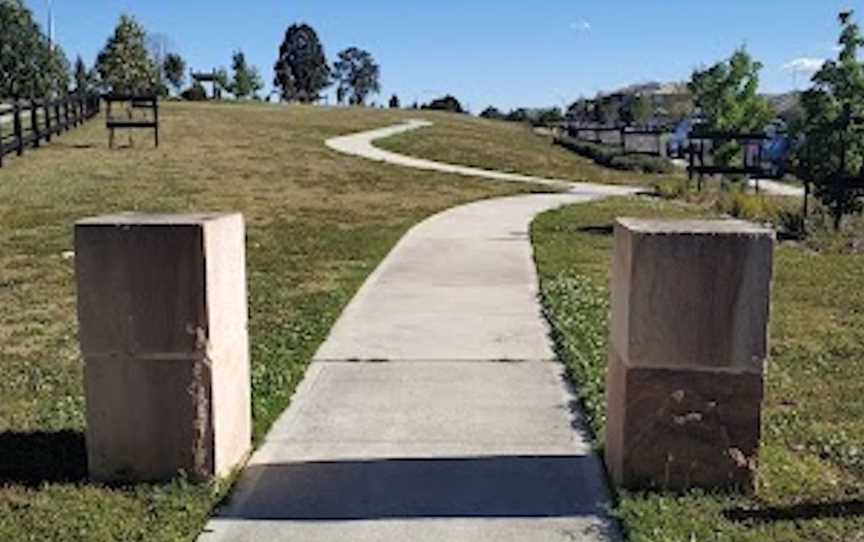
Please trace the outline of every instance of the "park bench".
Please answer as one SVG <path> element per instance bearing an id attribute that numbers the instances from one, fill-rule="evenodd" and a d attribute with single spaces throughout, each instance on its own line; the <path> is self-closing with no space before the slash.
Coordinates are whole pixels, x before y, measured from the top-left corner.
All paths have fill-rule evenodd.
<path id="1" fill-rule="evenodd" d="M 119 129 L 126 130 L 148 129 L 153 130 L 155 147 L 159 147 L 159 125 L 158 96 L 154 94 L 106 94 L 102 96 L 107 106 L 106 127 L 109 131 L 109 147 L 114 149 L 115 131 Z M 125 104 L 119 115 L 115 115 L 115 104 Z M 128 144 L 132 145 L 132 138 L 130 133 Z M 135 112 L 142 112 L 144 116 L 137 116 Z"/>

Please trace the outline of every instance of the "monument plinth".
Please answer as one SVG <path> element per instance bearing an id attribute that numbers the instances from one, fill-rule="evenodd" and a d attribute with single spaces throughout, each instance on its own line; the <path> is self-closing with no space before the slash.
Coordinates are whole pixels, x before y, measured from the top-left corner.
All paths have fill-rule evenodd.
<path id="1" fill-rule="evenodd" d="M 90 478 L 100 481 L 153 481 L 169 479 L 182 471 L 195 480 L 223 476 L 243 462 L 251 447 L 251 421 L 244 222 L 240 214 L 150 215 L 126 214 L 86 219 L 76 223 L 75 235 L 80 347 L 85 361 L 86 435 Z"/>
<path id="2" fill-rule="evenodd" d="M 741 221 L 670 221 L 619 219 L 616 225 L 612 278 L 612 314 L 607 391 L 608 416 L 606 436 L 606 460 L 615 484 L 634 489 L 683 489 L 695 487 L 751 490 L 753 486 L 760 438 L 765 365 L 768 352 L 768 329 L 774 241 L 774 231 Z"/>

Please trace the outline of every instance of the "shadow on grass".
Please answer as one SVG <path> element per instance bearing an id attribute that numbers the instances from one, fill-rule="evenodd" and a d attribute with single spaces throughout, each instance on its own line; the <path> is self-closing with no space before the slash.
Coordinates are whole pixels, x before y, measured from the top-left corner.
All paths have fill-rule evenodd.
<path id="1" fill-rule="evenodd" d="M 726 519 L 737 522 L 752 524 L 761 524 L 785 521 L 850 518 L 864 516 L 864 500 L 856 499 L 855 500 L 821 503 L 805 503 L 787 506 L 759 508 L 755 509 L 737 508 L 726 510 L 722 513 Z"/>
<path id="2" fill-rule="evenodd" d="M 5 432 L 0 434 L 0 484 L 16 484 L 35 487 L 45 483 L 75 483 L 85 481 L 87 477 L 87 462 L 84 433 L 71 431 L 39 432 L 27 433 Z"/>
<path id="3" fill-rule="evenodd" d="M 601 236 L 610 236 L 614 234 L 614 225 L 610 224 L 605 225 L 593 225 L 585 226 L 577 228 L 578 232 L 592 235 Z"/>

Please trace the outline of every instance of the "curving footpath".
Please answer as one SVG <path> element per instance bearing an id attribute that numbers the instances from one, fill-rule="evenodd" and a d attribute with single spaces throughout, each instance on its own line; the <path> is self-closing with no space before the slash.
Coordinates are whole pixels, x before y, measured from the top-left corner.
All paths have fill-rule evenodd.
<path id="1" fill-rule="evenodd" d="M 328 147 L 341 153 L 410 168 L 504 181 L 536 184 L 559 188 L 593 190 L 599 186 L 586 183 L 576 183 L 565 180 L 544 178 L 445 163 L 412 157 L 381 149 L 373 145 L 374 141 L 394 136 L 433 125 L 431 122 L 420 120 L 409 120 L 402 124 L 376 130 L 368 131 L 330 139 L 325 142 Z M 608 187 L 619 194 L 634 193 L 629 187 Z"/>
<path id="2" fill-rule="evenodd" d="M 355 296 L 319 350 L 293 400 L 245 469 L 230 500 L 211 521 L 199 542 L 298 540 L 303 542 L 362 541 L 617 541 L 621 534 L 606 513 L 609 501 L 602 468 L 583 431 L 575 396 L 565 383 L 562 366 L 554 358 L 539 305 L 537 279 L 529 236 L 530 223 L 537 214 L 564 205 L 633 191 L 616 187 L 571 184 L 569 193 L 510 197 L 479 202 L 448 210 L 417 225 L 400 241 Z M 385 132 L 380 130 L 353 139 L 352 150 Z"/>

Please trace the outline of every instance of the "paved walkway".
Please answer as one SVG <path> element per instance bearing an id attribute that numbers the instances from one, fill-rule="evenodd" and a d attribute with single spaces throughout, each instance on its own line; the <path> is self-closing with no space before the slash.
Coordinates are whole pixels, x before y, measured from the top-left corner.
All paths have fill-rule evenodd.
<path id="1" fill-rule="evenodd" d="M 211 521 L 199 542 L 283 541 L 437 541 L 560 542 L 620 540 L 620 535 L 606 514 L 608 499 L 601 466 L 587 442 L 574 397 L 551 350 L 537 298 L 537 280 L 529 237 L 529 225 L 536 214 L 565 204 L 583 202 L 622 192 L 620 188 L 581 185 L 570 193 L 513 197 L 468 204 L 432 217 L 411 230 L 367 280 L 319 350 L 292 402 L 247 466 L 228 504 Z"/>
<path id="2" fill-rule="evenodd" d="M 763 193 L 768 195 L 781 196 L 797 197 L 804 198 L 804 188 L 786 183 L 765 179 L 760 179 L 758 182 L 759 190 Z M 752 187 L 756 187 L 756 180 L 750 180 L 748 184 Z"/>
<path id="3" fill-rule="evenodd" d="M 577 183 L 561 179 L 551 179 L 450 164 L 412 157 L 380 149 L 371 144 L 375 141 L 433 125 L 433 123 L 421 120 L 410 120 L 402 124 L 381 129 L 358 133 L 331 139 L 326 142 L 327 146 L 342 153 L 416 169 L 436 171 L 474 177 L 488 178 L 496 180 L 529 183 L 562 188 L 572 188 L 590 190 L 596 187 L 596 185 Z M 627 189 L 618 188 L 618 193 L 630 193 Z"/>

